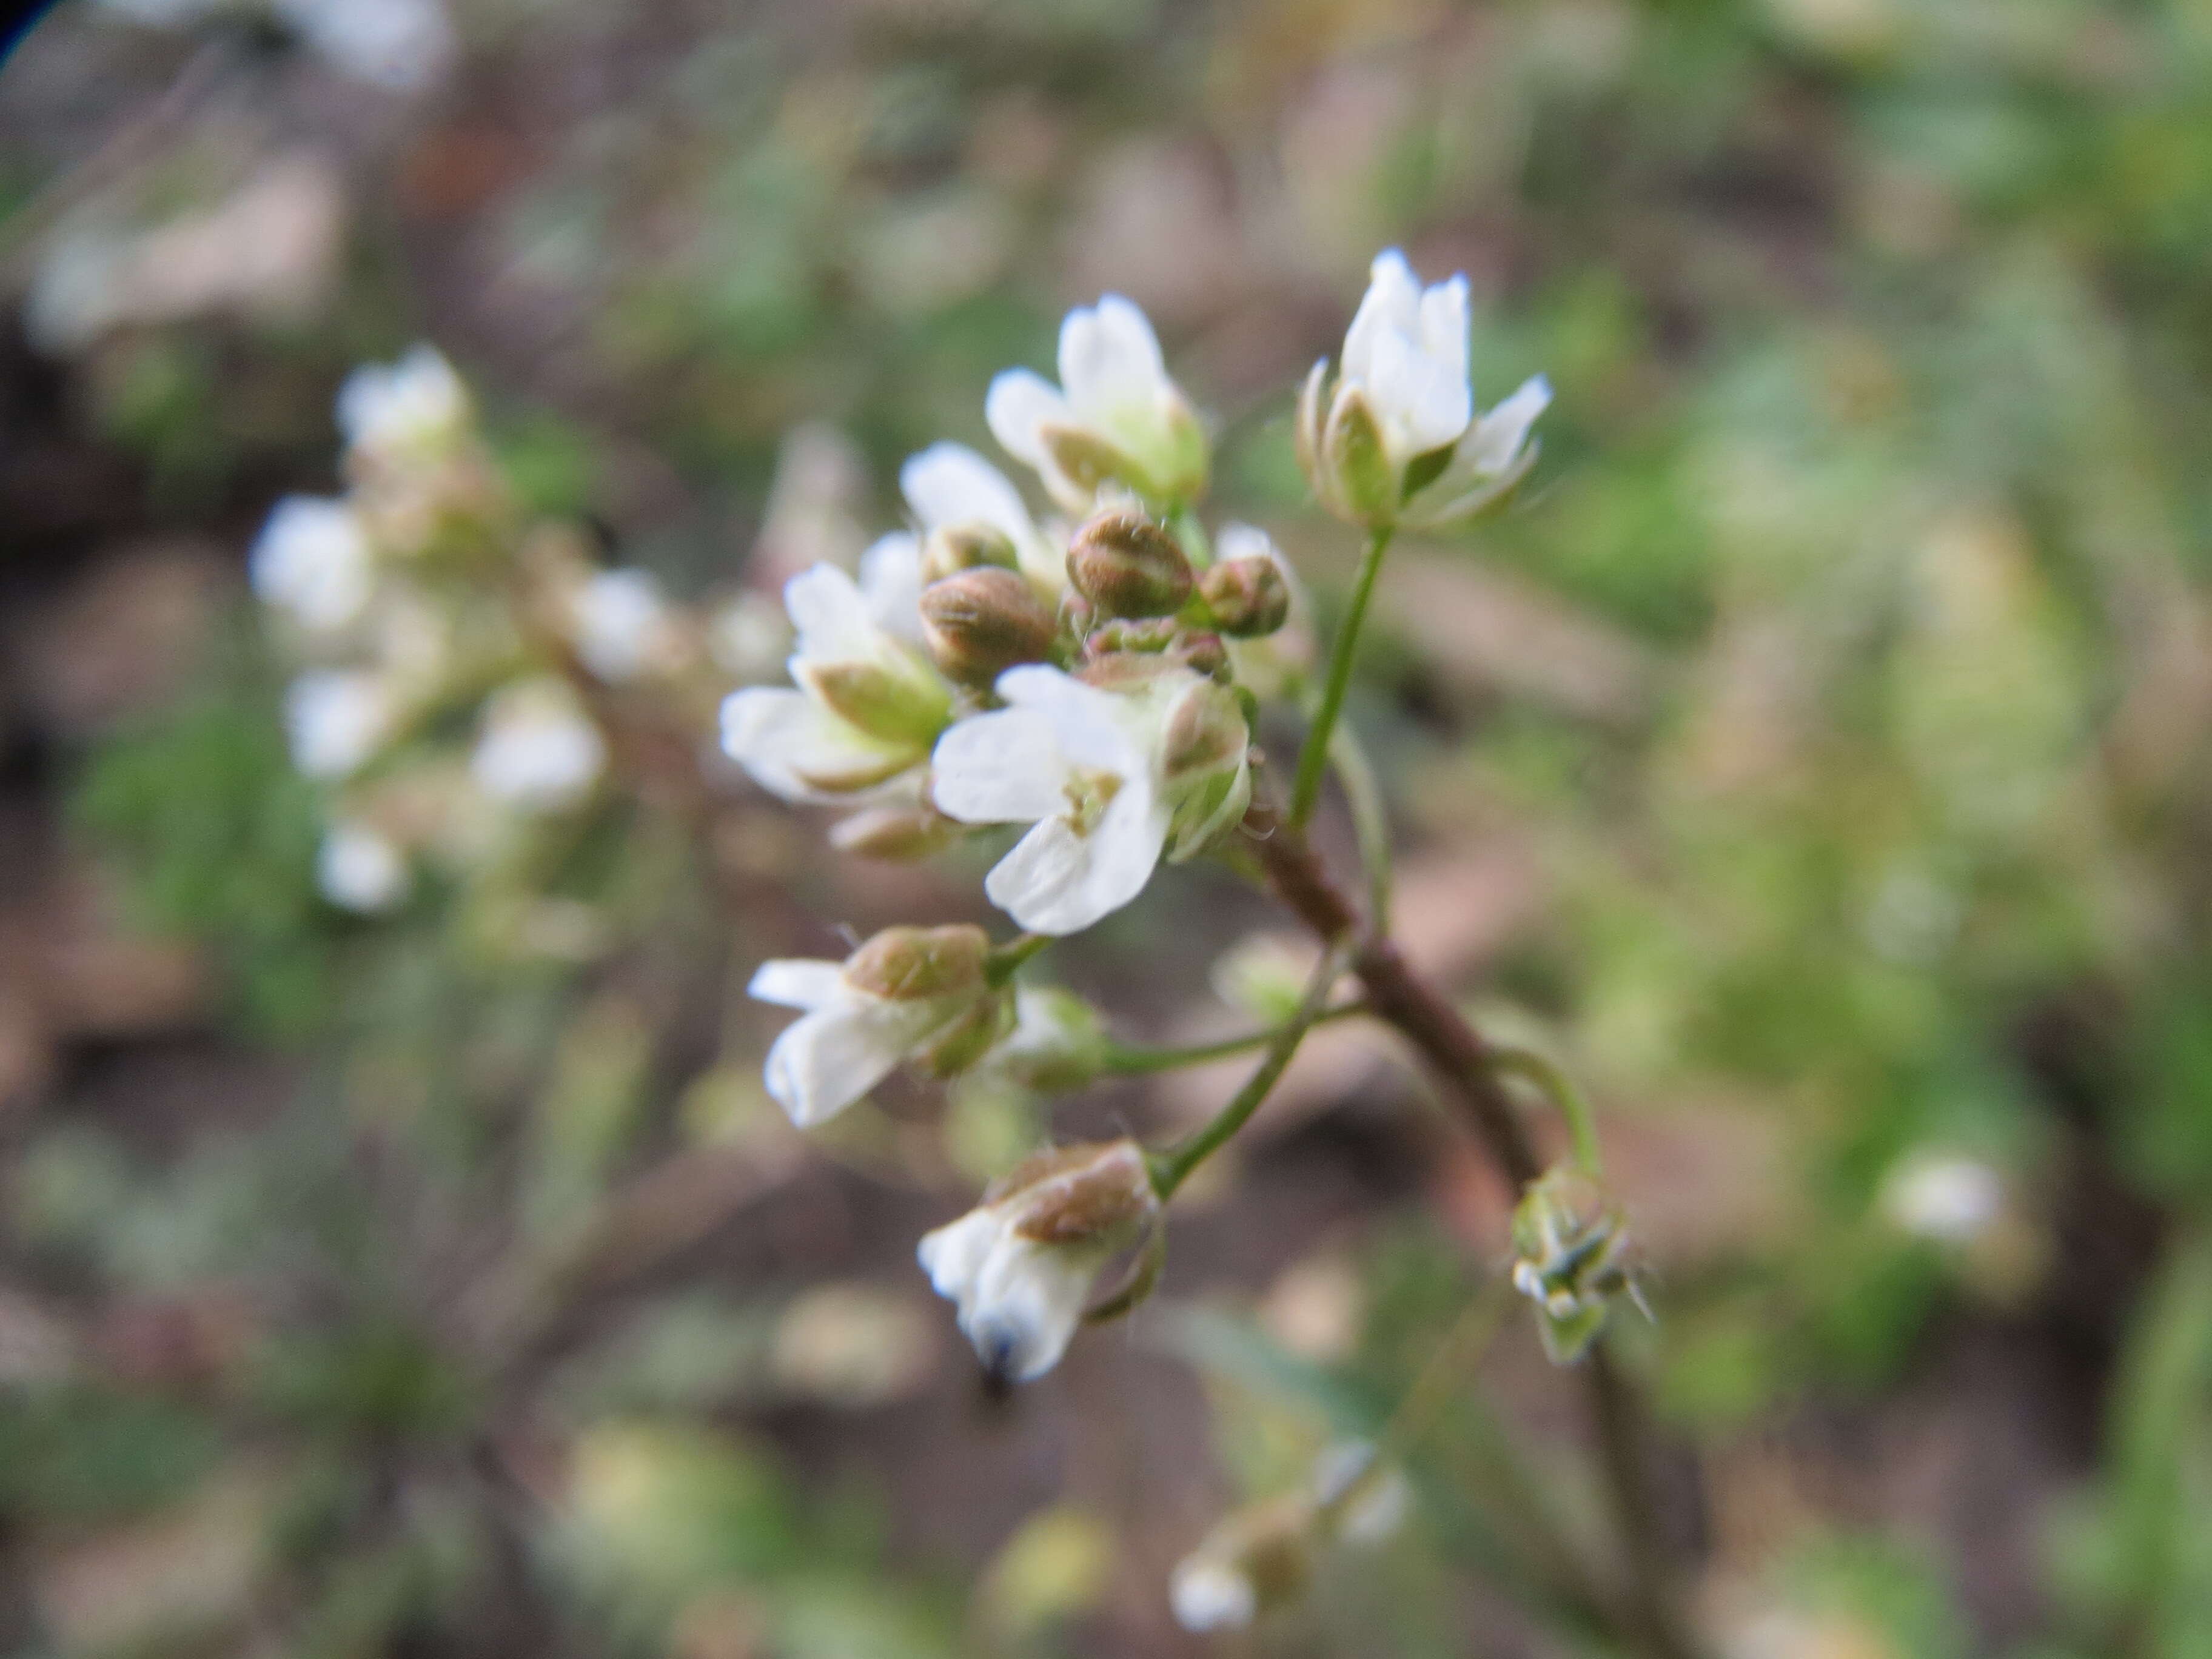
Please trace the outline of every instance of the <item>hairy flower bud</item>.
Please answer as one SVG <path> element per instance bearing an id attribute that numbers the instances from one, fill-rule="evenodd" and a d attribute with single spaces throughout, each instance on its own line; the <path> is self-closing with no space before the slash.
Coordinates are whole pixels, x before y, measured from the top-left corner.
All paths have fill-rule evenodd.
<path id="1" fill-rule="evenodd" d="M 921 576 L 925 584 L 934 583 L 969 569 L 993 568 L 1012 570 L 1018 568 L 1018 551 L 1011 537 L 994 526 L 976 520 L 933 529 L 921 544 Z"/>
<path id="2" fill-rule="evenodd" d="M 1132 1139 L 1057 1148 L 1029 1158 L 990 1189 L 976 1209 L 924 1237 L 917 1254 L 936 1291 L 957 1304 L 959 1324 L 989 1372 L 1010 1381 L 1030 1381 L 1056 1364 L 1083 1318 L 1097 1275 L 1115 1255 L 1135 1243 L 1158 1219 L 1159 1208 L 1142 1149 Z"/>
<path id="3" fill-rule="evenodd" d="M 1535 1303 L 1547 1352 L 1555 1364 L 1568 1364 L 1578 1360 L 1603 1328 L 1613 1297 L 1624 1292 L 1635 1297 L 1635 1250 L 1620 1211 L 1593 1178 L 1576 1169 L 1564 1165 L 1551 1170 L 1528 1188 L 1515 1212 L 1511 1231 L 1516 1259 L 1512 1276 L 1515 1286 Z"/>
<path id="4" fill-rule="evenodd" d="M 1220 632 L 1237 637 L 1260 637 L 1276 632 L 1288 618 L 1291 599 L 1288 585 L 1279 567 L 1272 559 L 1262 556 L 1228 559 L 1207 570 L 1200 580 L 1200 592 Z"/>
<path id="5" fill-rule="evenodd" d="M 1054 614 L 1024 577 L 1012 570 L 988 567 L 968 569 L 931 584 L 921 593 L 920 606 L 923 629 L 934 661 L 947 675 L 972 684 L 989 686 L 1003 671 L 1019 664 L 1046 659 L 1057 632 Z"/>
<path id="6" fill-rule="evenodd" d="M 982 929 L 965 923 L 936 927 L 896 926 L 878 933 L 845 961 L 843 977 L 858 989 L 890 1000 L 922 1000 L 966 992 L 982 987 L 990 945 Z"/>
<path id="7" fill-rule="evenodd" d="M 1194 578 L 1189 562 L 1173 534 L 1140 513 L 1117 507 L 1096 514 L 1078 531 L 1068 550 L 1068 568 L 1072 585 L 1106 617 L 1170 617 L 1184 605 L 1194 590 Z"/>

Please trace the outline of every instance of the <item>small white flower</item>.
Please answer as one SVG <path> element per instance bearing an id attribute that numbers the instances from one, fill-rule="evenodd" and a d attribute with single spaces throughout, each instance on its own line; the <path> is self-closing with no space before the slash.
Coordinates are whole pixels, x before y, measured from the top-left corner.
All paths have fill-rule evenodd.
<path id="1" fill-rule="evenodd" d="M 284 717 L 294 765 L 307 777 L 333 781 L 349 775 L 368 763 L 392 732 L 398 712 L 386 681 L 376 673 L 356 670 L 314 670 L 298 676 L 286 691 Z"/>
<path id="2" fill-rule="evenodd" d="M 573 597 L 571 613 L 576 653 L 592 673 L 611 684 L 635 680 L 666 661 L 672 648 L 671 615 L 658 583 L 649 573 L 635 568 L 597 572 L 588 578 Z"/>
<path id="3" fill-rule="evenodd" d="M 1098 1272 L 1157 1218 L 1158 1207 L 1140 1147 L 1126 1139 L 1045 1152 L 1017 1170 L 974 1210 L 924 1237 L 916 1254 L 935 1291 L 957 1304 L 959 1326 L 989 1371 L 1011 1382 L 1033 1381 L 1057 1364 L 1081 1322 Z"/>
<path id="4" fill-rule="evenodd" d="M 785 602 L 798 637 L 787 666 L 798 689 L 751 687 L 733 693 L 722 705 L 723 748 L 766 788 L 794 803 L 837 800 L 881 787 L 924 763 L 951 712 L 951 690 L 917 644 L 921 621 L 912 605 L 919 592 L 918 550 L 910 536 L 879 541 L 863 562 L 863 586 L 834 567 L 818 564 L 786 584 Z"/>
<path id="5" fill-rule="evenodd" d="M 1017 489 L 996 468 L 971 449 L 954 442 L 939 442 L 908 459 L 901 470 L 901 489 L 924 532 L 981 524 L 1006 537 L 1012 544 L 1020 570 L 1048 594 L 1057 595 L 1066 588 L 1066 550 L 1038 528 Z"/>
<path id="6" fill-rule="evenodd" d="M 1230 1563 L 1194 1555 L 1178 1563 L 1170 1577 L 1170 1606 L 1179 1626 L 1194 1633 L 1249 1628 L 1258 1612 L 1258 1592 L 1250 1577 Z"/>
<path id="7" fill-rule="evenodd" d="M 1534 376 L 1479 420 L 1469 378 L 1468 289 L 1463 274 L 1425 289 L 1401 252 L 1393 248 L 1376 258 L 1368 290 L 1347 331 L 1334 390 L 1328 388 L 1327 360 L 1316 363 L 1301 393 L 1297 424 L 1299 459 L 1324 506 L 1354 522 L 1431 527 L 1473 515 L 1504 496 L 1534 462 L 1527 434 L 1552 396 L 1547 381 Z M 1409 477 L 1408 468 L 1425 457 L 1422 476 Z"/>
<path id="8" fill-rule="evenodd" d="M 828 1120 L 865 1096 L 905 1060 L 966 1035 L 972 1024 L 992 1024 L 997 1000 L 983 974 L 989 944 L 979 928 L 954 927 L 933 929 L 893 928 L 878 934 L 844 962 L 782 958 L 762 964 L 748 987 L 750 996 L 803 1011 L 803 1017 L 780 1034 L 767 1056 L 764 1078 L 769 1091 L 798 1127 L 809 1127 Z"/>
<path id="9" fill-rule="evenodd" d="M 793 631 L 781 602 L 763 592 L 750 590 L 732 599 L 716 612 L 708 629 L 708 651 L 716 666 L 741 684 L 768 679 L 781 668 L 793 642 Z"/>
<path id="10" fill-rule="evenodd" d="M 471 761 L 471 775 L 487 796 L 526 812 L 555 812 L 576 805 L 588 794 L 604 770 L 607 754 L 604 738 L 566 683 L 549 678 L 520 683 L 503 689 L 488 703 Z"/>
<path id="11" fill-rule="evenodd" d="M 1905 1231 L 1945 1244 L 1961 1245 L 1972 1243 L 2000 1218 L 2004 1204 L 2003 1182 L 1996 1170 L 1980 1160 L 1954 1153 L 1923 1153 L 1907 1159 L 1891 1173 L 1884 1183 L 1881 1203 L 1890 1219 Z"/>
<path id="12" fill-rule="evenodd" d="M 445 356 L 428 343 L 418 343 L 392 365 L 365 365 L 353 371 L 343 384 L 337 400 L 337 421 L 352 452 L 380 462 L 437 458 L 446 453 L 465 429 L 471 409 L 467 391 Z"/>
<path id="13" fill-rule="evenodd" d="M 387 911 L 404 899 L 412 884 L 404 854 L 383 833 L 358 820 L 339 819 L 327 827 L 319 851 L 316 870 L 318 887 L 326 899 L 342 908 L 365 915 Z"/>
<path id="14" fill-rule="evenodd" d="M 931 793 L 938 810 L 957 821 L 976 824 L 1030 823 L 1033 827 L 985 878 L 986 895 L 1026 929 L 1055 934 L 1077 933 L 1138 896 L 1164 854 L 1178 860 L 1194 855 L 1245 811 L 1250 788 L 1243 723 L 1225 689 L 1188 670 L 1164 668 L 1128 690 L 1107 691 L 1045 665 L 1027 665 L 1002 673 L 994 690 L 1007 708 L 962 720 L 939 740 L 933 763 Z"/>
<path id="15" fill-rule="evenodd" d="M 1089 512 L 1103 483 L 1116 480 L 1162 507 L 1188 501 L 1205 488 L 1207 459 L 1204 432 L 1187 400 L 1166 372 L 1156 336 L 1140 308 L 1121 296 L 1108 295 L 1094 308 L 1073 310 L 1064 320 L 1059 341 L 1060 387 L 1027 369 L 1007 370 L 993 380 L 985 411 L 993 434 L 1007 452 L 1038 471 L 1055 501 L 1072 513 Z"/>
<path id="16" fill-rule="evenodd" d="M 250 558 L 250 577 L 254 591 L 263 601 L 313 634 L 332 634 L 346 629 L 363 615 L 374 587 L 374 558 L 366 532 L 349 507 L 341 500 L 291 495 L 276 503 L 255 544 Z"/>

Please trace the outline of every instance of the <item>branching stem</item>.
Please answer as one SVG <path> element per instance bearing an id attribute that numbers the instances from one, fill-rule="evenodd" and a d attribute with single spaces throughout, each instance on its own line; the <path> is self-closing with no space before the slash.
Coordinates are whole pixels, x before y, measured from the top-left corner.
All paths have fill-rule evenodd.
<path id="1" fill-rule="evenodd" d="M 1144 1075 L 1207 1063 L 1261 1048 L 1279 1038 L 1285 1028 L 1278 1025 L 1202 1044 L 1161 1048 L 1109 1042 L 1102 1066 L 1105 1073 L 1120 1075 Z M 1355 1000 L 1326 1009 L 1310 1023 L 1315 1026 L 1367 1012 L 1365 1002 Z"/>

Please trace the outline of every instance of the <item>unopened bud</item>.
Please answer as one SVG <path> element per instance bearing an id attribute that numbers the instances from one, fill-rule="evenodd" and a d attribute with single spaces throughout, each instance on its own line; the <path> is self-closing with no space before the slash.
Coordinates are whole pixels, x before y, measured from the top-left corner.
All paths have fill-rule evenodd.
<path id="1" fill-rule="evenodd" d="M 1209 631 L 1186 630 L 1177 635 L 1169 647 L 1168 657 L 1199 673 L 1222 682 L 1231 678 L 1231 665 L 1226 647 L 1220 635 Z"/>
<path id="2" fill-rule="evenodd" d="M 972 684 L 988 686 L 1005 670 L 1023 663 L 1042 661 L 1049 655 L 1056 631 L 1054 614 L 1024 577 L 1011 570 L 978 567 L 934 582 L 921 592 L 920 607 L 924 630 L 934 661 L 950 676 Z"/>
<path id="3" fill-rule="evenodd" d="M 966 570 L 982 568 L 1017 568 L 1018 555 L 1012 540 L 1004 532 L 987 524 L 977 521 L 940 527 L 932 532 L 923 542 L 921 561 L 921 579 L 925 584 L 933 583 Z"/>
<path id="4" fill-rule="evenodd" d="M 1260 556 L 1229 559 L 1208 569 L 1200 580 L 1200 591 L 1219 631 L 1236 637 L 1260 637 L 1276 632 L 1287 619 L 1291 598 L 1288 585 L 1279 567 L 1269 557 Z"/>
<path id="5" fill-rule="evenodd" d="M 872 807 L 854 813 L 836 823 L 828 833 L 831 844 L 840 851 L 889 862 L 908 862 L 928 857 L 944 849 L 962 833 L 962 826 L 927 805 Z"/>
<path id="6" fill-rule="evenodd" d="M 1127 1138 L 1110 1142 L 1079 1144 L 1043 1151 L 1024 1161 L 985 1194 L 985 1204 L 1003 1206 L 1014 1234 L 1037 1244 L 1062 1245 L 1127 1240 L 1134 1224 L 1148 1221 L 1158 1213 L 1158 1201 L 1141 1146 Z"/>
<path id="7" fill-rule="evenodd" d="M 990 946 L 988 936 L 979 927 L 961 924 L 934 927 L 897 926 L 879 932 L 846 960 L 842 971 L 846 981 L 856 988 L 885 1000 L 907 1000 L 933 998 L 982 988 Z"/>
<path id="8" fill-rule="evenodd" d="M 1138 512 L 1117 508 L 1097 514 L 1077 532 L 1068 551 L 1068 569 L 1072 584 L 1105 617 L 1140 617 L 1172 616 L 1188 599 L 1195 584 L 1190 564 L 1180 544 L 1167 530 Z"/>
<path id="9" fill-rule="evenodd" d="M 1209 681 L 1194 687 L 1178 701 L 1169 718 L 1164 748 L 1165 771 L 1170 782 L 1233 768 L 1241 763 L 1250 739 L 1241 706 L 1232 691 Z"/>
<path id="10" fill-rule="evenodd" d="M 910 650 L 901 647 L 898 662 L 860 659 L 795 663 L 793 672 L 830 710 L 864 732 L 889 743 L 927 744 L 944 726 L 950 713 L 949 690 Z"/>

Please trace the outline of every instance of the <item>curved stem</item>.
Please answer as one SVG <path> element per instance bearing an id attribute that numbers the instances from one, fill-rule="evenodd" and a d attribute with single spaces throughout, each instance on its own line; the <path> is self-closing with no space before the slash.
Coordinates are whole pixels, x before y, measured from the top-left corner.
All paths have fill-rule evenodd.
<path id="1" fill-rule="evenodd" d="M 1301 828 L 1309 821 L 1318 799 L 1331 748 L 1331 738 L 1349 686 L 1359 636 L 1382 563 L 1394 532 L 1390 526 L 1372 531 L 1357 578 L 1349 606 L 1338 630 L 1319 708 L 1298 757 L 1288 822 L 1292 829 Z"/>
<path id="2" fill-rule="evenodd" d="M 1546 1054 L 1531 1048 L 1492 1042 L 1490 1048 L 1492 1065 L 1508 1076 L 1518 1076 L 1533 1085 L 1553 1104 L 1568 1127 L 1574 1160 L 1584 1174 L 1595 1178 L 1602 1174 L 1601 1155 L 1593 1115 L 1587 1101 L 1565 1070 Z"/>
<path id="3" fill-rule="evenodd" d="M 1025 932 L 1003 945 L 994 947 L 988 957 L 985 969 L 987 982 L 994 988 L 1005 985 L 1023 965 L 1057 941 L 1056 936 Z"/>
<path id="4" fill-rule="evenodd" d="M 1178 1047 L 1152 1047 L 1109 1041 L 1101 1068 L 1104 1073 L 1119 1075 L 1145 1075 L 1208 1062 L 1258 1048 L 1279 1038 L 1285 1028 L 1279 1026 L 1252 1031 L 1208 1043 Z M 1326 1009 L 1310 1023 L 1315 1026 L 1366 1012 L 1368 1006 L 1360 1000 Z"/>
<path id="5" fill-rule="evenodd" d="M 1163 1203 L 1202 1162 L 1234 1136 L 1261 1103 L 1284 1073 L 1304 1035 L 1322 1016 L 1334 983 L 1346 969 L 1350 949 L 1340 937 L 1325 951 L 1311 978 L 1297 1013 L 1273 1034 L 1263 1059 L 1240 1091 L 1217 1115 L 1180 1144 L 1152 1157 L 1152 1181 Z"/>

